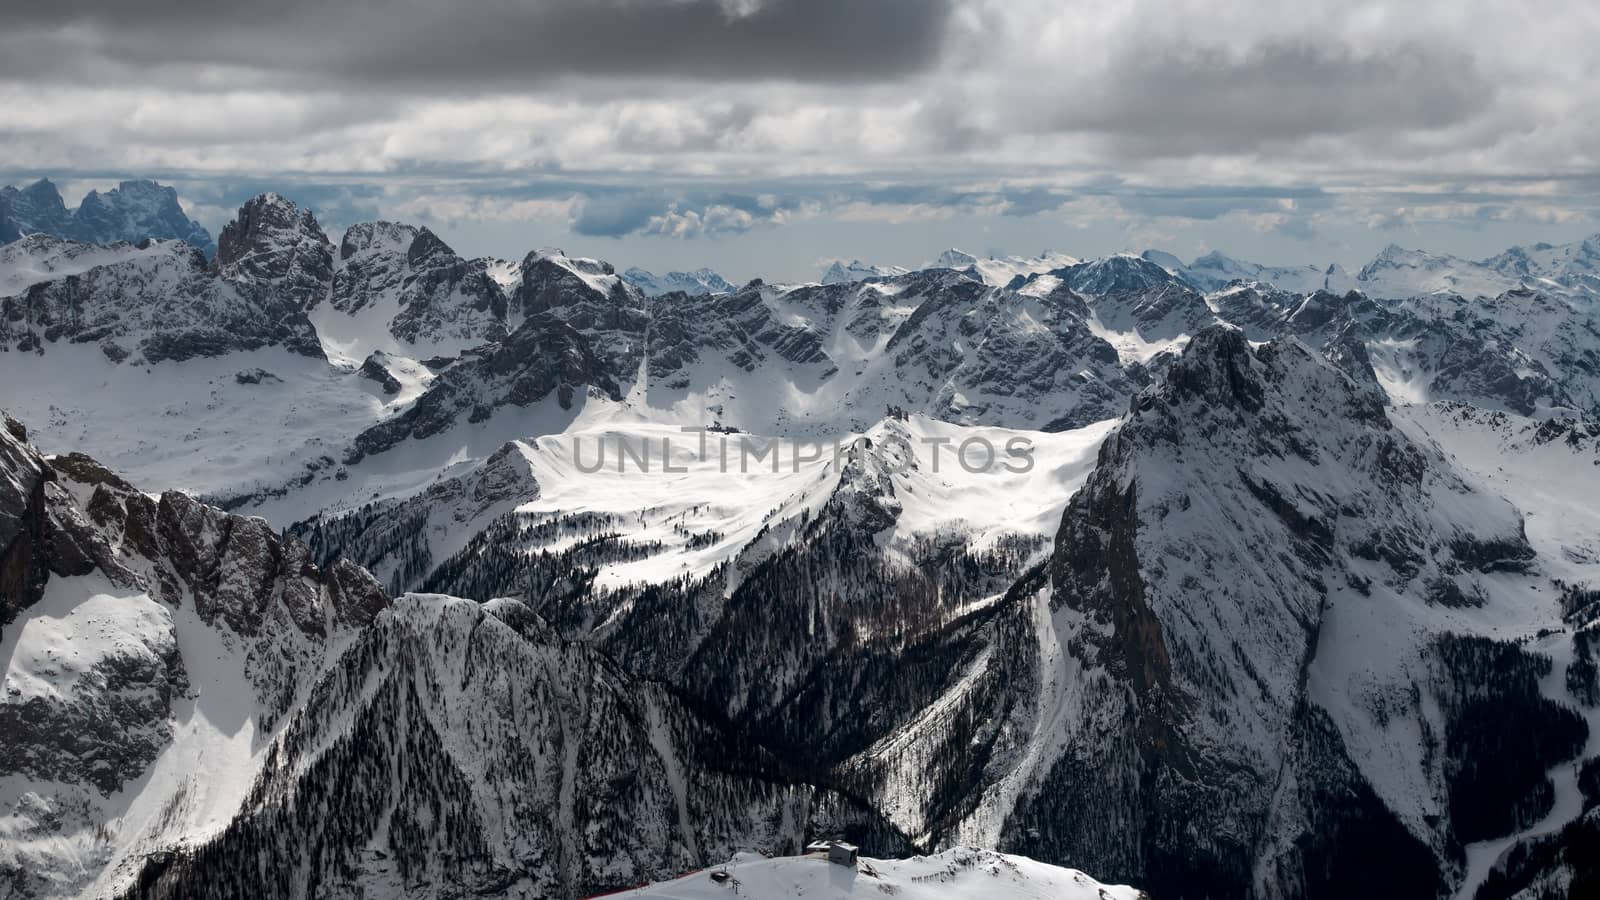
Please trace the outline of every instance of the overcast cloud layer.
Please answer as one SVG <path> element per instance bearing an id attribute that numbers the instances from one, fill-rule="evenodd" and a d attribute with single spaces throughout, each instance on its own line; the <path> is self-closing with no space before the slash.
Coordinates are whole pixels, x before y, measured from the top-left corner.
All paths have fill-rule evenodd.
<path id="1" fill-rule="evenodd" d="M 775 276 L 801 275 L 829 254 L 918 263 L 948 242 L 980 251 L 1035 252 L 1048 246 L 1082 254 L 1157 244 L 1187 254 L 1213 247 L 1271 262 L 1354 261 L 1390 240 L 1475 254 L 1515 241 L 1571 239 L 1599 229 L 1600 5 L 1573 2 L 1270 3 L 1016 0 L 577 0 L 463 2 L 282 0 L 222 10 L 199 1 L 0 3 L 0 180 L 48 175 L 71 186 L 142 174 L 173 181 L 212 228 L 250 191 L 271 186 L 311 204 L 333 226 L 382 215 L 432 222 L 487 253 L 558 241 L 631 263 L 776 267 Z"/>

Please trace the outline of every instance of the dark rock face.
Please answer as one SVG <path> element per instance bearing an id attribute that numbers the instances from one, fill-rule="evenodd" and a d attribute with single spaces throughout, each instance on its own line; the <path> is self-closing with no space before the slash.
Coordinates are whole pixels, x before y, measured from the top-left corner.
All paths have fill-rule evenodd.
<path id="1" fill-rule="evenodd" d="M 513 506 L 538 498 L 541 488 L 516 443 L 506 443 L 486 460 L 484 464 L 463 475 L 434 482 L 418 495 L 400 500 L 374 501 L 351 513 L 332 517 L 318 517 L 292 525 L 290 532 L 306 541 L 319 563 L 344 557 L 372 571 L 390 571 L 388 586 L 391 595 L 424 588 L 448 593 L 439 584 L 425 585 L 424 580 L 437 562 L 431 555 L 430 538 L 444 538 L 452 529 L 463 527 L 483 516 L 509 511 Z M 454 595 L 486 600 L 513 592 L 454 591 Z"/>
<path id="2" fill-rule="evenodd" d="M 214 277 L 200 251 L 178 241 L 144 246 L 117 261 L 74 274 L 31 285 L 20 295 L 0 299 L 0 348 L 42 353 L 57 344 L 99 344 L 107 357 L 116 363 L 132 358 L 145 362 L 175 361 L 275 346 L 318 359 L 324 354 L 314 328 L 298 304 L 271 285 L 233 282 Z"/>
<path id="3" fill-rule="evenodd" d="M 1370 385 L 1355 383 L 1296 340 L 1251 347 L 1241 332 L 1217 328 L 1198 333 L 1162 383 L 1139 396 L 1123 426 L 1104 443 L 1097 468 L 1066 510 L 1049 571 L 1055 624 L 1083 671 L 1082 725 L 1064 737 L 1062 756 L 1019 801 L 1005 829 L 1007 846 L 1040 858 L 1089 860 L 1109 877 L 1146 885 L 1156 896 L 1341 896 L 1356 879 L 1352 853 L 1372 854 L 1425 896 L 1445 888 L 1461 843 L 1510 831 L 1511 819 L 1473 830 L 1442 824 L 1421 836 L 1346 750 L 1348 721 L 1337 725 L 1307 687 L 1330 606 L 1367 604 L 1357 571 L 1371 571 L 1364 542 L 1375 532 L 1396 556 L 1381 588 L 1421 622 L 1440 580 L 1476 593 L 1483 560 L 1527 557 L 1520 517 L 1493 498 L 1475 496 L 1438 452 L 1414 445 L 1392 428 Z M 1470 738 L 1483 715 L 1445 698 L 1481 694 L 1505 676 L 1470 664 L 1463 681 L 1433 690 L 1448 722 L 1443 753 L 1422 765 L 1421 779 L 1471 781 L 1468 760 L 1486 755 Z M 1495 770 L 1541 772 L 1572 749 L 1572 716 L 1516 688 L 1530 727 L 1551 735 L 1548 752 L 1520 742 Z M 1536 785 L 1499 780 L 1500 795 L 1479 784 L 1459 796 L 1484 796 L 1497 812 L 1533 797 Z M 1457 522 L 1435 520 L 1436 491 L 1478 508 Z M 1118 809 L 1118 823 L 1061 812 L 1082 808 Z M 1393 690 L 1409 689 L 1410 669 L 1400 668 Z M 1403 714 L 1381 707 L 1375 718 Z"/>
<path id="4" fill-rule="evenodd" d="M 278 195 L 269 193 L 260 195 L 247 202 L 219 236 L 217 252 L 212 264 L 213 271 L 248 292 L 271 292 L 276 299 L 308 310 L 323 300 L 333 279 L 333 247 L 311 212 Z"/>
<path id="5" fill-rule="evenodd" d="M 341 241 L 339 266 L 333 280 L 331 302 L 334 309 L 353 314 L 369 309 L 380 309 L 389 316 L 388 330 L 397 340 L 421 347 L 444 341 L 483 343 L 503 340 L 507 334 L 508 301 L 504 291 L 489 273 L 490 259 L 463 259 L 429 230 L 385 221 L 352 226 Z"/>
<path id="6" fill-rule="evenodd" d="M 20 439 L 26 433 L 10 419 L 0 441 L 0 573 L 5 580 L 6 624 L 39 600 L 51 578 L 99 573 L 112 586 L 131 595 L 117 601 L 147 610 L 148 630 L 113 648 L 75 678 L 71 700 L 46 697 L 0 698 L 0 721 L 15 750 L 0 767 L 34 777 L 86 783 L 107 794 L 143 770 L 167 742 L 170 701 L 188 688 L 169 610 L 191 602 L 203 621 L 242 640 L 253 663 L 251 673 L 266 724 L 285 711 L 307 667 L 314 665 L 330 629 L 364 627 L 387 604 L 388 596 L 366 571 L 340 560 L 322 568 L 311 563 L 309 548 L 295 539 L 281 539 L 264 521 L 230 515 L 173 491 L 152 499 L 86 456 L 71 454 L 46 461 Z M 82 769 L 84 759 L 101 761 Z"/>
<path id="7" fill-rule="evenodd" d="M 33 695 L 20 702 L 0 702 L 0 728 L 7 737 L 8 758 L 0 763 L 0 774 L 86 784 L 107 796 L 145 770 L 171 738 L 170 703 L 190 688 L 174 632 L 169 627 L 144 644 L 133 638 L 76 674 L 72 703 Z"/>
<path id="8" fill-rule="evenodd" d="M 269 371 L 259 368 L 243 370 L 235 374 L 234 379 L 237 384 L 244 385 L 256 385 L 273 382 L 282 382 L 280 378 Z"/>
<path id="9" fill-rule="evenodd" d="M 1079 294 L 1104 295 L 1125 295 L 1157 292 L 1170 287 L 1181 287 L 1193 294 L 1193 289 L 1162 267 L 1146 259 L 1130 256 L 1112 256 L 1052 271 L 1048 273 L 1059 278 L 1071 289 Z"/>
<path id="10" fill-rule="evenodd" d="M 397 393 L 403 388 L 401 384 L 388 369 L 388 356 L 380 352 L 374 352 L 365 359 L 358 372 L 361 376 L 378 384 L 386 394 L 392 395 Z"/>
<path id="11" fill-rule="evenodd" d="M 1252 283 L 1235 285 L 1211 298 L 1216 305 L 1220 319 L 1241 329 L 1249 339 L 1259 341 L 1269 340 L 1286 334 L 1284 320 L 1298 309 L 1305 299 L 1304 295 L 1278 289 L 1270 285 Z"/>
<path id="12" fill-rule="evenodd" d="M 424 438 L 444 431 L 465 416 L 469 422 L 483 421 L 497 408 L 508 405 L 526 407 L 554 394 L 562 410 L 571 409 L 581 393 L 593 389 L 614 400 L 621 399 L 620 389 L 584 335 L 547 313 L 531 316 L 502 343 L 485 346 L 447 368 L 406 411 L 359 434 L 347 462 L 354 463 L 365 456 L 386 450 L 409 438 Z"/>
<path id="13" fill-rule="evenodd" d="M 762 290 L 758 287 L 743 289 L 733 294 L 701 295 L 668 294 L 660 299 L 649 325 L 649 377 L 670 382 L 684 373 L 685 369 L 704 359 L 721 359 L 749 373 L 763 367 L 779 367 L 792 370 L 819 365 L 832 367 L 816 332 L 806 327 L 782 323 L 762 298 Z"/>
<path id="14" fill-rule="evenodd" d="M 1118 415 L 1139 386 L 1137 369 L 1124 369 L 1114 348 L 1093 334 L 1085 323 L 1088 311 L 1084 300 L 1065 287 L 1032 298 L 966 280 L 942 285 L 894 332 L 885 349 L 893 355 L 897 383 L 902 386 L 906 399 L 944 420 L 973 423 L 995 421 L 1020 422 L 1049 431 L 1078 427 Z"/>
<path id="15" fill-rule="evenodd" d="M 1452 294 L 1380 303 L 1353 291 L 1342 296 L 1320 291 L 1310 294 L 1274 324 L 1268 319 L 1255 326 L 1260 333 L 1294 334 L 1321 348 L 1331 356 L 1348 358 L 1354 344 L 1366 345 L 1369 365 L 1376 363 L 1420 388 L 1428 399 L 1456 400 L 1530 416 L 1566 409 L 1591 416 L 1600 411 L 1600 324 L 1580 301 L 1519 288 L 1494 297 L 1469 300 Z"/>
<path id="16" fill-rule="evenodd" d="M 398 292 L 409 272 L 408 267 L 397 264 L 417 235 L 418 228 L 390 222 L 372 222 L 353 225 L 344 233 L 339 250 L 339 267 L 333 279 L 330 301 L 333 308 L 348 313 L 356 313 L 383 296 Z"/>
<path id="17" fill-rule="evenodd" d="M 12 621 L 20 611 L 38 601 L 48 576 L 47 523 L 45 484 L 52 479 L 51 470 L 26 448 L 26 431 L 20 423 L 1 413 L 6 433 L 0 440 L 0 628 Z"/>
<path id="18" fill-rule="evenodd" d="M 559 252 L 536 251 L 527 255 L 521 264 L 521 279 L 511 298 L 510 307 L 514 313 L 531 318 L 543 313 L 554 317 L 584 335 L 593 351 L 613 377 L 629 378 L 636 372 L 644 351 L 644 336 L 650 320 L 649 301 L 614 274 L 611 264 L 594 260 L 570 258 Z"/>
<path id="19" fill-rule="evenodd" d="M 506 337 L 507 302 L 501 287 L 488 275 L 485 260 L 464 260 L 447 252 L 434 254 L 420 261 L 423 266 L 411 277 L 402 295 L 403 308 L 390 325 L 391 333 L 401 340 L 416 343 L 430 338 L 451 337 L 487 342 L 502 340 Z"/>

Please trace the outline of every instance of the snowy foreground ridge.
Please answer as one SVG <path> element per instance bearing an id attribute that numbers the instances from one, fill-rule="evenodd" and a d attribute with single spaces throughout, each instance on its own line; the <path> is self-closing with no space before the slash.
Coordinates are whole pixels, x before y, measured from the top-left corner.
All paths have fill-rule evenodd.
<path id="1" fill-rule="evenodd" d="M 1132 887 L 1103 885 L 1082 872 L 1042 863 L 1023 857 L 962 847 L 932 855 L 896 860 L 861 859 L 856 870 L 830 863 L 819 854 L 796 857 L 769 858 L 743 853 L 727 863 L 671 881 L 607 896 L 609 900 L 724 900 L 733 896 L 753 900 L 850 900 L 891 896 L 903 900 L 1140 900 L 1146 896 Z M 727 878 L 713 877 L 726 872 Z"/>

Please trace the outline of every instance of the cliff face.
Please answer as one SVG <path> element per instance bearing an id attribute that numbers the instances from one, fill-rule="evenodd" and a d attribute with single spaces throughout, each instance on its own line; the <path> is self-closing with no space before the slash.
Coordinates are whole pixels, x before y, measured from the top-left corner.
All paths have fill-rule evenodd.
<path id="1" fill-rule="evenodd" d="M 1517 600 L 1497 593 L 1491 572 L 1525 567 L 1534 554 L 1513 507 L 1472 489 L 1437 448 L 1414 442 L 1394 426 L 1370 391 L 1294 340 L 1252 348 L 1239 332 L 1217 329 L 1198 334 L 1161 385 L 1139 396 L 1121 427 L 1103 445 L 1097 469 L 1067 507 L 1051 564 L 1050 609 L 1055 633 L 1074 662 L 1065 742 L 1034 788 L 1023 792 L 1006 827 L 1007 845 L 1040 857 L 1092 859 L 1110 875 L 1143 883 L 1160 896 L 1193 896 L 1249 890 L 1261 896 L 1335 896 L 1352 887 L 1351 868 L 1362 855 L 1423 896 L 1453 883 L 1464 843 L 1511 832 L 1537 807 L 1543 768 L 1579 751 L 1586 730 L 1576 716 L 1503 673 L 1550 663 L 1484 637 L 1460 637 L 1437 625 L 1441 608 L 1463 611 L 1454 628 L 1481 629 Z M 1493 825 L 1470 812 L 1491 787 L 1462 781 L 1458 773 L 1485 752 L 1475 723 L 1489 708 L 1504 716 L 1519 709 L 1539 736 L 1500 764 L 1534 777 L 1504 790 Z M 1375 765 L 1370 746 L 1402 718 L 1439 748 Z M 1419 636 L 1372 659 L 1352 638 L 1352 620 Z M 1114 820 L 1066 814 L 1078 806 L 1122 811 Z M 1473 710 L 1449 699 L 1465 692 L 1484 705 Z M 1463 812 L 1440 820 L 1440 807 Z"/>

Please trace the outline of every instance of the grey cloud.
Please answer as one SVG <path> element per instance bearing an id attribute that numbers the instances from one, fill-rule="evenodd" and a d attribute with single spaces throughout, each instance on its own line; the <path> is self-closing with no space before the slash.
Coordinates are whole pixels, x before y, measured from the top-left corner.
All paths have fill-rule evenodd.
<path id="1" fill-rule="evenodd" d="M 1271 229 L 1273 233 L 1293 239 L 1308 242 L 1313 240 L 1317 237 L 1317 233 L 1309 217 L 1305 216 L 1290 216 L 1275 224 Z"/>
<path id="2" fill-rule="evenodd" d="M 1304 211 L 1330 208 L 1334 200 L 1334 196 L 1317 187 L 1224 186 L 1199 185 L 1191 188 L 1166 190 L 1144 189 L 1116 186 L 1103 191 L 1108 195 L 1115 197 L 1119 205 L 1129 212 L 1146 216 L 1209 220 L 1234 212 L 1283 212 L 1286 208 L 1286 201 L 1292 202 L 1294 209 Z"/>
<path id="3" fill-rule="evenodd" d="M 574 233 L 594 237 L 621 237 L 632 234 L 687 238 L 742 232 L 759 225 L 772 223 L 782 213 L 796 208 L 801 201 L 798 197 L 761 193 L 711 192 L 697 191 L 673 193 L 656 189 L 618 190 L 601 187 L 579 188 L 584 198 L 572 223 Z"/>
<path id="4" fill-rule="evenodd" d="M 617 237 L 645 230 L 652 218 L 662 215 L 670 208 L 671 202 L 663 193 L 654 191 L 639 191 L 585 197 L 572 224 L 573 231 L 581 236 Z"/>
<path id="5" fill-rule="evenodd" d="M 1250 151 L 1268 144 L 1324 135 L 1379 134 L 1421 129 L 1436 129 L 1464 122 L 1491 104 L 1496 88 L 1479 73 L 1471 57 L 1443 49 L 1417 46 L 1363 55 L 1338 45 L 1266 44 L 1237 60 L 1212 50 L 1186 52 L 1148 48 L 1123 56 L 1102 81 L 1103 90 L 1090 92 L 1046 121 L 1054 129 L 1102 133 L 1126 151 L 1148 156 L 1186 157 L 1201 153 Z"/>
<path id="6" fill-rule="evenodd" d="M 472 4 L 361 1 L 333 4 L 304 0 L 219 6 L 198 0 L 164 0 L 135 4 L 66 0 L 52 3 L 6 3 L 6 34 L 0 37 L 0 72 L 36 76 L 43 72 L 96 71 L 99 59 L 141 68 L 212 64 L 276 72 L 293 79 L 324 77 L 390 85 L 521 87 L 560 76 L 726 78 L 845 82 L 891 78 L 928 68 L 938 61 L 953 0 L 760 0 L 740 4 L 715 0 L 558 0 Z"/>
<path id="7" fill-rule="evenodd" d="M 681 237 L 699 237 L 738 232 L 781 221 L 784 214 L 804 209 L 823 211 L 850 204 L 936 207 L 970 212 L 980 207 L 997 207 L 1003 216 L 1024 217 L 1061 208 L 1072 196 L 1045 188 L 1015 190 L 975 191 L 923 183 L 881 185 L 841 182 L 837 183 L 776 183 L 769 186 L 751 185 L 749 191 L 663 190 L 620 190 L 601 186 L 579 185 L 573 189 L 586 197 L 573 224 L 574 231 L 585 236 L 612 237 L 639 234 Z"/>
<path id="8" fill-rule="evenodd" d="M 1002 214 L 1007 216 L 1024 217 L 1054 211 L 1071 199 L 1069 196 L 1042 188 L 1037 188 L 1031 190 L 1007 193 L 1003 196 L 1005 204 Z"/>

